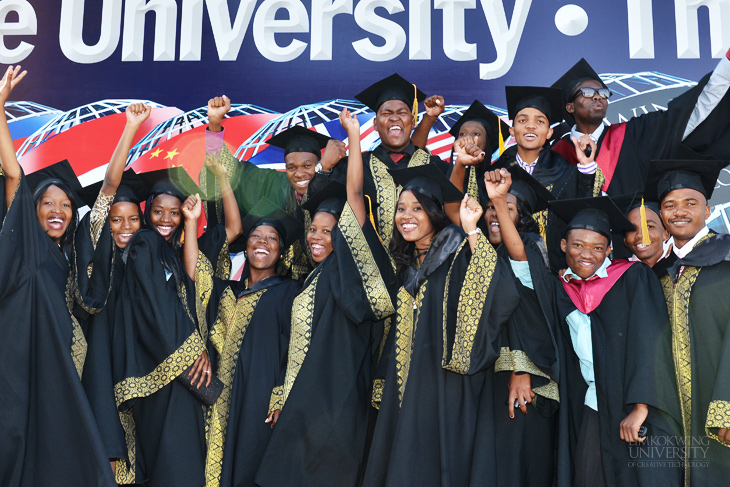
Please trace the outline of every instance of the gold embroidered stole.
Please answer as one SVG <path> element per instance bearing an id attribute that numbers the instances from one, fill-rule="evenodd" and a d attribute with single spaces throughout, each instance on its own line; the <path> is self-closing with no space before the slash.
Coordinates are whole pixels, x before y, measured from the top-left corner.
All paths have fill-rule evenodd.
<path id="1" fill-rule="evenodd" d="M 468 174 L 468 178 L 467 193 L 473 198 L 479 202 L 479 188 L 477 178 L 477 170 L 475 166 L 470 166 L 467 168 Z"/>
<path id="2" fill-rule="evenodd" d="M 427 286 L 428 281 L 426 281 L 420 286 L 415 299 L 408 292 L 403 286 L 399 289 L 397 300 L 397 305 L 395 345 L 395 354 L 397 381 L 399 396 L 399 405 L 402 406 L 403 399 L 408 377 L 413 349 L 413 345 L 421 306 Z"/>

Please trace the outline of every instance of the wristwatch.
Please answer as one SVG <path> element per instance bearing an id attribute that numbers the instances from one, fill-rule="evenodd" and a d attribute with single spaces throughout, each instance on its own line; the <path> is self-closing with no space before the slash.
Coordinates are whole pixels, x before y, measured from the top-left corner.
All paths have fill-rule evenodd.
<path id="1" fill-rule="evenodd" d="M 319 174 L 329 175 L 331 172 L 331 170 L 324 170 L 322 165 L 321 162 L 317 162 L 317 163 L 315 166 L 315 172 Z"/>

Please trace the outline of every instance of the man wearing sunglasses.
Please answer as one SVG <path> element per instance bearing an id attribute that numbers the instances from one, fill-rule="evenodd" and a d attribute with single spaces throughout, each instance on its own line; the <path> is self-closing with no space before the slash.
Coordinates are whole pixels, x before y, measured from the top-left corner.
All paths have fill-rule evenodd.
<path id="1" fill-rule="evenodd" d="M 563 90 L 565 106 L 563 116 L 568 125 L 572 126 L 571 131 L 553 145 L 553 149 L 574 164 L 578 163 L 571 137 L 578 139 L 586 133 L 597 145 L 596 162 L 600 170 L 596 174 L 594 195 L 602 191 L 612 196 L 633 193 L 643 188 L 650 161 L 654 159 L 705 159 L 709 157 L 726 160 L 730 158 L 730 60 L 730 50 L 711 74 L 706 75 L 696 86 L 670 101 L 667 110 L 647 113 L 624 122 L 610 125 L 604 122 L 611 92 L 588 63 L 583 58 L 552 85 Z M 581 143 L 582 150 L 588 148 Z"/>

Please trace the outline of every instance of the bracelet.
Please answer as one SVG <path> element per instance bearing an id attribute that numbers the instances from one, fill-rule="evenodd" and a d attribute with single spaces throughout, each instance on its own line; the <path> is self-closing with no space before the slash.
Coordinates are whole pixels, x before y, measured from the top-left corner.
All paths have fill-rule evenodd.
<path id="1" fill-rule="evenodd" d="M 478 227 L 474 230 L 470 231 L 466 233 L 467 236 L 478 235 L 476 234 L 481 233 L 481 228 Z"/>

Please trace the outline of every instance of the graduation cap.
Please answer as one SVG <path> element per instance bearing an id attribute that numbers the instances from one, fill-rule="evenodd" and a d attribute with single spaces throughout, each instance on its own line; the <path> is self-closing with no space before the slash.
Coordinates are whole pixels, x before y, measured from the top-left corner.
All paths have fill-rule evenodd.
<path id="1" fill-rule="evenodd" d="M 617 206 L 623 211 L 627 218 L 630 212 L 638 208 L 640 209 L 642 240 L 642 245 L 649 245 L 651 240 L 648 234 L 648 223 L 646 211 L 648 209 L 652 210 L 656 215 L 660 217 L 660 204 L 654 201 L 644 201 L 643 193 L 638 191 L 634 193 L 617 196 L 613 198 Z"/>
<path id="2" fill-rule="evenodd" d="M 376 113 L 382 104 L 391 100 L 399 100 L 404 102 L 407 106 L 412 107 L 414 118 L 418 114 L 418 103 L 424 100 L 426 97 L 425 93 L 417 89 L 415 84 L 411 83 L 396 73 L 373 84 L 356 95 L 355 98 L 367 106 Z"/>
<path id="3" fill-rule="evenodd" d="M 285 156 L 294 152 L 306 152 L 315 154 L 317 157 L 321 157 L 321 152 L 326 146 L 331 138 L 301 126 L 293 126 L 276 135 L 267 141 L 268 144 L 285 149 Z"/>
<path id="4" fill-rule="evenodd" d="M 309 197 L 302 207 L 307 210 L 313 215 L 319 212 L 327 212 L 339 219 L 341 213 L 345 204 L 347 197 L 346 187 L 344 183 L 338 179 L 331 177 L 326 186 Z"/>
<path id="5" fill-rule="evenodd" d="M 584 58 L 582 58 L 555 82 L 551 87 L 560 89 L 562 91 L 563 101 L 562 109 L 564 118 L 572 125 L 575 123 L 574 117 L 565 110 L 565 105 L 573 100 L 576 89 L 579 84 L 587 80 L 594 80 L 600 83 L 603 88 L 607 88 L 607 86 L 596 72 Z"/>
<path id="6" fill-rule="evenodd" d="M 393 178 L 403 189 L 418 192 L 433 199 L 442 205 L 447 202 L 460 201 L 463 197 L 463 193 L 457 189 L 435 164 L 426 164 L 424 165 L 400 169 L 389 169 L 388 171 Z"/>
<path id="7" fill-rule="evenodd" d="M 618 233 L 635 229 L 634 225 L 630 222 L 609 196 L 559 200 L 554 200 L 549 202 L 551 208 L 559 217 L 568 223 L 565 232 L 566 236 L 571 229 L 587 229 L 601 234 L 611 241 L 611 230 Z"/>
<path id="8" fill-rule="evenodd" d="M 551 124 L 560 121 L 561 117 L 561 112 L 563 108 L 561 91 L 555 88 L 522 86 L 506 86 L 505 90 L 507 102 L 508 116 L 512 121 L 521 110 L 528 107 L 537 109 L 545 115 Z"/>
<path id="9" fill-rule="evenodd" d="M 679 189 L 693 189 L 703 194 L 708 201 L 711 197 L 721 170 L 728 164 L 724 161 L 710 160 L 656 160 L 651 162 L 648 172 L 644 193 L 650 199 L 661 202 L 669 192 Z"/>
<path id="10" fill-rule="evenodd" d="M 512 184 L 508 192 L 518 197 L 525 206 L 530 213 L 536 213 L 548 208 L 549 202 L 555 199 L 553 194 L 549 191 L 535 178 L 517 165 L 513 165 L 507 168 L 512 177 Z"/>
<path id="11" fill-rule="evenodd" d="M 263 197 L 256 204 L 242 220 L 244 238 L 238 240 L 245 242 L 253 231 L 258 227 L 262 225 L 269 225 L 276 229 L 280 237 L 280 247 L 282 251 L 287 248 L 303 233 L 303 223 L 277 206 L 277 205 L 267 198 Z"/>
<path id="12" fill-rule="evenodd" d="M 35 193 L 40 190 L 45 190 L 49 185 L 60 183 L 64 184 L 71 190 L 71 194 L 68 195 L 78 207 L 83 205 L 83 201 L 79 196 L 82 190 L 82 187 L 68 160 L 61 161 L 27 175 L 26 180 L 32 192 L 35 200 L 37 195 Z"/>
<path id="13" fill-rule="evenodd" d="M 478 123 L 483 126 L 486 132 L 487 138 L 486 152 L 491 155 L 498 147 L 501 154 L 504 150 L 504 134 L 509 134 L 509 125 L 500 119 L 501 118 L 476 99 L 467 110 L 456 122 L 451 128 L 449 133 L 457 139 L 460 131 L 464 123 L 472 121 Z"/>
<path id="14" fill-rule="evenodd" d="M 162 194 L 169 194 L 175 196 L 182 202 L 189 196 L 200 192 L 201 191 L 183 167 L 178 166 L 137 174 L 146 186 L 150 188 L 146 199 Z"/>
<path id="15" fill-rule="evenodd" d="M 120 184 L 116 191 L 113 203 L 126 201 L 139 205 L 140 203 L 148 193 L 149 189 L 139 175 L 129 168 L 123 172 Z M 103 185 L 103 180 L 85 187 L 80 194 L 81 198 L 88 207 L 92 208 L 100 192 Z"/>

